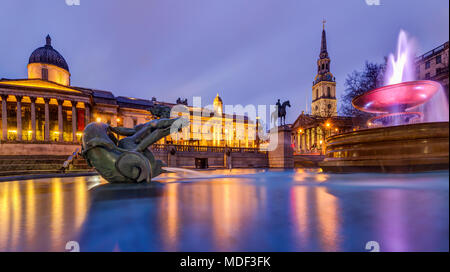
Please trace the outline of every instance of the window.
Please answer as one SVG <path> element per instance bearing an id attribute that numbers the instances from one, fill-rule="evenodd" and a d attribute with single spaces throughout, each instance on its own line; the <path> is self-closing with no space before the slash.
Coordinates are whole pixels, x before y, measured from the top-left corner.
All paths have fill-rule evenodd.
<path id="1" fill-rule="evenodd" d="M 425 69 L 429 69 L 430 67 L 430 61 L 427 61 L 425 64 Z"/>
<path id="2" fill-rule="evenodd" d="M 330 104 L 328 104 L 328 109 L 331 109 L 332 107 L 332 105 Z"/>
<path id="3" fill-rule="evenodd" d="M 42 76 L 43 81 L 44 80 L 48 80 L 48 69 L 46 68 L 42 68 L 41 72 Z"/>
<path id="4" fill-rule="evenodd" d="M 430 79 L 430 73 L 426 73 L 425 75 L 425 79 Z"/>
<path id="5" fill-rule="evenodd" d="M 324 64 L 322 64 L 322 71 L 324 68 Z"/>
<path id="6" fill-rule="evenodd" d="M 327 97 L 331 97 L 331 91 L 330 87 L 327 87 Z"/>
<path id="7" fill-rule="evenodd" d="M 438 64 L 442 62 L 441 55 L 438 55 L 436 58 L 436 64 Z"/>
<path id="8" fill-rule="evenodd" d="M 316 89 L 316 99 L 320 98 L 319 97 L 318 89 Z"/>

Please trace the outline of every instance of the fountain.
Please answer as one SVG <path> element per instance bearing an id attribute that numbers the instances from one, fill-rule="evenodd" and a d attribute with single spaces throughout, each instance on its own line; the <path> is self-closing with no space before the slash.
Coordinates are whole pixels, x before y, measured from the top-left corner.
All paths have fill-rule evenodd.
<path id="1" fill-rule="evenodd" d="M 413 172 L 448 169 L 449 157 L 448 142 L 449 138 L 448 103 L 442 104 L 442 88 L 439 83 L 429 80 L 414 80 L 412 46 L 405 32 L 401 30 L 398 41 L 397 58 L 391 53 L 386 72 L 386 85 L 363 94 L 353 99 L 352 105 L 359 110 L 378 115 L 370 119 L 367 124 L 369 129 L 361 130 L 332 136 L 327 139 L 326 158 L 320 165 L 324 171 L 333 172 Z M 440 102 L 440 106 L 435 106 Z"/>
<path id="2" fill-rule="evenodd" d="M 355 108 L 362 111 L 372 113 L 381 113 L 381 115 L 371 118 L 368 122 L 369 126 L 375 125 L 376 126 L 382 125 L 383 126 L 400 125 L 421 122 L 423 115 L 421 112 L 413 112 L 412 110 L 417 108 L 429 100 L 437 93 L 440 88 L 440 84 L 436 82 L 427 80 L 422 80 L 420 81 L 410 81 L 386 86 L 372 90 L 353 99 L 352 103 Z"/>

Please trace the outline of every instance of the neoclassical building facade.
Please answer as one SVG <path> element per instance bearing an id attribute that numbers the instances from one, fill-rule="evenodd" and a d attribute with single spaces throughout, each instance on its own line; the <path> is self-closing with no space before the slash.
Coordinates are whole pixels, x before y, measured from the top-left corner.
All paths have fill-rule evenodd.
<path id="1" fill-rule="evenodd" d="M 151 106 L 159 104 L 172 107 L 178 104 L 159 101 L 154 97 L 150 100 L 120 96 L 115 97 L 112 92 L 81 87 L 71 86 L 69 66 L 63 56 L 53 47 L 51 38 L 47 35 L 45 45 L 34 50 L 31 55 L 27 66 L 28 72 L 28 78 L 22 79 L 0 79 L 0 97 L 1 101 L 0 114 L 1 119 L 0 126 L 0 144 L 10 143 L 31 144 L 66 144 L 79 145 L 84 128 L 89 122 L 104 122 L 115 126 L 132 127 L 138 124 L 146 122 L 155 118 L 148 110 Z M 244 137 L 239 136 L 232 127 L 229 131 L 225 126 L 220 126 L 220 131 L 213 128 L 207 131 L 194 131 L 197 127 L 192 116 L 194 108 L 185 104 L 191 115 L 191 123 L 190 130 L 182 134 L 162 139 L 160 143 L 194 145 L 249 147 L 256 147 L 256 139 L 248 136 L 256 129 L 256 123 L 244 118 L 245 128 Z M 230 123 L 235 124 L 239 118 L 222 113 L 222 100 L 218 95 L 213 103 L 215 111 L 221 111 L 214 115 L 200 117 L 201 123 L 215 118 L 217 123 Z M 2 145 L 4 151 L 6 146 Z"/>

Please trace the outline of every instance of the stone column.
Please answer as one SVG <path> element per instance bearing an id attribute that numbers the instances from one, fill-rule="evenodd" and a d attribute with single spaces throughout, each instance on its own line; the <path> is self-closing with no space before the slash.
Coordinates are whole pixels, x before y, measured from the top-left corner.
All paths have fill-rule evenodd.
<path id="1" fill-rule="evenodd" d="M 312 142 L 312 129 L 310 129 L 312 128 L 308 129 L 309 134 L 308 141 L 308 149 L 311 150 Z"/>
<path id="2" fill-rule="evenodd" d="M 64 101 L 59 99 L 57 100 L 58 108 L 58 123 L 59 137 L 59 141 L 62 142 L 63 140 L 63 120 L 62 105 Z"/>
<path id="3" fill-rule="evenodd" d="M 50 141 L 49 130 L 50 121 L 49 114 L 49 104 L 50 98 L 44 98 L 45 105 L 44 109 L 45 113 L 45 117 L 44 134 L 44 140 L 46 141 Z"/>
<path id="4" fill-rule="evenodd" d="M 268 152 L 269 164 L 269 168 L 293 168 L 294 166 L 293 149 L 291 143 L 291 137 L 292 133 L 290 128 L 287 126 L 280 126 L 276 132 L 272 131 L 270 132 L 273 136 L 277 137 L 277 145 L 275 149 Z M 271 133 L 277 133 L 274 135 Z"/>
<path id="5" fill-rule="evenodd" d="M 16 118 L 17 122 L 17 140 L 20 141 L 22 140 L 22 116 L 21 105 L 21 101 L 23 97 L 24 96 L 16 96 L 17 104 Z"/>
<path id="6" fill-rule="evenodd" d="M 75 101 L 71 101 L 72 107 L 72 126 L 73 142 L 76 142 L 77 140 L 76 134 L 77 130 L 77 113 L 76 106 L 77 102 Z"/>
<path id="7" fill-rule="evenodd" d="M 7 99 L 8 95 L 1 95 L 2 101 L 2 139 L 3 141 L 7 141 Z"/>
<path id="8" fill-rule="evenodd" d="M 298 136 L 299 138 L 298 143 L 299 141 L 298 148 L 299 146 L 299 150 L 301 153 L 302 147 L 303 134 L 301 131 Z"/>
<path id="9" fill-rule="evenodd" d="M 88 123 L 89 125 L 90 119 L 90 105 L 87 103 L 85 103 L 85 127 Z"/>
<path id="10" fill-rule="evenodd" d="M 36 112 L 35 107 L 36 97 L 30 97 L 31 103 L 31 118 L 32 136 L 32 141 L 36 141 Z"/>
<path id="11" fill-rule="evenodd" d="M 316 128 L 318 127 L 314 128 L 314 140 L 317 150 L 319 147 L 317 132 L 319 130 Z"/>

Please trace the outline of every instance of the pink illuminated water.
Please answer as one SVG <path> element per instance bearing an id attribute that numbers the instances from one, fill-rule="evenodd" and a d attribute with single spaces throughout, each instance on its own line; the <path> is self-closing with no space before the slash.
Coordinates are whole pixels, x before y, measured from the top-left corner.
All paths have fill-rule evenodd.
<path id="1" fill-rule="evenodd" d="M 398 37 L 396 55 L 392 54 L 389 55 L 385 74 L 385 85 L 389 85 L 416 80 L 416 67 L 415 63 L 416 45 L 414 39 L 410 38 L 404 30 L 401 30 Z M 448 101 L 444 90 L 441 86 L 437 93 L 433 96 L 425 103 L 414 109 L 410 108 L 410 111 L 420 111 L 423 115 L 421 122 L 434 122 L 449 121 L 449 110 Z M 392 124 L 396 126 L 400 124 Z"/>
<path id="2" fill-rule="evenodd" d="M 385 73 L 385 85 L 388 85 L 400 83 L 407 81 L 411 81 L 415 80 L 415 66 L 414 61 L 416 49 L 415 43 L 413 39 L 410 39 L 404 30 L 401 30 L 398 37 L 397 46 L 397 51 L 395 55 L 391 53 L 388 58 L 388 61 Z"/>

